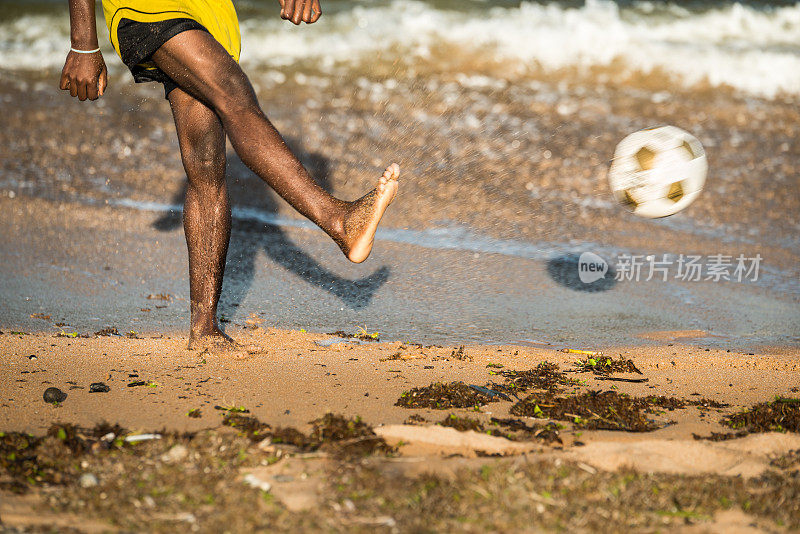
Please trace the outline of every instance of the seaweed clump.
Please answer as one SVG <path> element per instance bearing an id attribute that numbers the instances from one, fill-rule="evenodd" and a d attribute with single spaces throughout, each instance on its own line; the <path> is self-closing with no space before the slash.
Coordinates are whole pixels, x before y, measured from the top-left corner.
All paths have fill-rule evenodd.
<path id="1" fill-rule="evenodd" d="M 70 424 L 55 424 L 50 427 L 45 436 L 40 437 L 18 432 L 0 432 L 0 471 L 8 475 L 0 478 L 0 488 L 17 493 L 23 493 L 32 485 L 48 484 L 61 485 L 74 481 L 79 475 L 78 463 L 74 459 L 95 451 L 121 447 L 123 442 L 114 438 L 126 432 L 118 426 L 103 423 L 92 429 L 82 429 Z"/>
<path id="2" fill-rule="evenodd" d="M 569 421 L 581 428 L 603 430 L 621 430 L 633 432 L 646 432 L 661 428 L 658 424 L 645 418 L 645 413 L 651 406 L 647 400 L 632 398 L 613 391 L 591 391 L 578 395 L 566 397 L 557 397 L 550 395 L 532 395 L 512 406 L 510 413 L 514 415 Z"/>
<path id="3" fill-rule="evenodd" d="M 450 414 L 441 421 L 439 425 L 452 428 L 460 432 L 467 431 L 483 432 L 485 431 L 483 423 L 477 419 L 466 417 L 461 417 L 455 414 Z"/>
<path id="4" fill-rule="evenodd" d="M 501 385 L 492 385 L 493 388 L 510 392 L 521 391 L 532 389 L 544 390 L 553 392 L 560 391 L 567 387 L 579 385 L 580 381 L 567 377 L 565 373 L 561 372 L 557 364 L 545 361 L 539 364 L 533 369 L 521 371 L 513 370 L 504 370 L 499 373 L 505 379 L 505 383 Z"/>
<path id="5" fill-rule="evenodd" d="M 621 355 L 618 359 L 614 359 L 607 357 L 601 356 L 599 357 L 590 357 L 575 363 L 578 372 L 591 372 L 598 375 L 608 375 L 614 373 L 630 373 L 643 374 L 635 365 L 632 360 L 624 358 Z"/>
<path id="6" fill-rule="evenodd" d="M 737 439 L 748 435 L 749 433 L 745 431 L 741 431 L 733 433 L 727 433 L 711 432 L 711 434 L 707 436 L 704 436 L 694 433 L 692 435 L 695 440 L 703 440 L 717 442 L 723 441 L 727 441 L 733 439 Z"/>
<path id="7" fill-rule="evenodd" d="M 503 436 L 513 441 L 530 441 L 534 439 L 540 440 L 546 443 L 551 443 L 555 442 L 562 443 L 559 432 L 563 427 L 557 423 L 549 422 L 543 425 L 537 424 L 529 425 L 519 419 L 509 418 L 497 418 L 491 417 L 491 425 L 503 427 L 504 432 Z"/>
<path id="8" fill-rule="evenodd" d="M 394 450 L 381 438 L 375 434 L 372 428 L 358 417 L 352 419 L 329 413 L 311 422 L 312 430 L 309 436 L 292 427 L 272 427 L 254 417 L 235 413 L 227 413 L 222 420 L 223 425 L 235 428 L 252 441 L 260 441 L 268 438 L 271 443 L 291 446 L 302 452 L 311 452 L 319 450 L 327 450 L 336 454 L 353 455 L 363 455 L 375 453 L 390 453 Z"/>
<path id="9" fill-rule="evenodd" d="M 786 398 L 778 397 L 773 402 L 760 403 L 739 413 L 728 416 L 722 420 L 722 424 L 734 429 L 741 429 L 749 433 L 774 431 L 783 432 L 789 431 L 800 433 L 800 398 Z"/>
<path id="10" fill-rule="evenodd" d="M 468 431 L 473 431 L 507 439 L 514 441 L 525 441 L 540 440 L 547 443 L 562 442 L 559 435 L 560 425 L 552 422 L 542 425 L 537 424 L 529 425 L 520 420 L 512 418 L 496 418 L 492 417 L 489 424 L 485 424 L 477 419 L 450 414 L 441 421 L 439 425 L 452 428 L 461 432 Z"/>
<path id="11" fill-rule="evenodd" d="M 407 408 L 431 408 L 435 409 L 470 408 L 482 406 L 495 400 L 492 396 L 481 392 L 461 382 L 451 382 L 449 383 L 434 383 L 427 386 L 414 388 L 409 391 L 403 393 L 394 405 Z"/>
<path id="12" fill-rule="evenodd" d="M 344 339 L 356 339 L 360 341 L 371 342 L 380 342 L 379 332 L 375 332 L 371 334 L 362 328 L 358 332 L 354 333 L 348 333 L 341 330 L 333 332 L 328 333 L 328 335 L 335 336 Z"/>
<path id="13" fill-rule="evenodd" d="M 711 407 L 721 407 L 726 405 L 706 399 L 689 401 L 672 397 L 660 396 L 634 397 L 614 391 L 589 391 L 574 396 L 558 397 L 551 391 L 543 394 L 532 394 L 511 407 L 510 414 L 515 415 L 569 421 L 581 428 L 603 430 L 621 430 L 635 432 L 648 432 L 662 427 L 662 425 L 647 418 L 645 414 L 659 414 L 688 406 Z"/>
<path id="14" fill-rule="evenodd" d="M 418 414 L 411 414 L 404 422 L 404 424 L 409 425 L 423 425 L 428 422 L 424 417 Z"/>
<path id="15" fill-rule="evenodd" d="M 223 417 L 222 424 L 239 430 L 253 441 L 259 441 L 268 435 L 271 429 L 269 425 L 262 422 L 255 417 L 244 415 L 234 412 L 229 412 Z"/>
<path id="16" fill-rule="evenodd" d="M 312 444 L 317 448 L 329 451 L 341 456 L 363 456 L 376 453 L 385 454 L 393 453 L 395 449 L 387 444 L 384 439 L 376 435 L 371 426 L 362 421 L 360 417 L 350 418 L 328 413 L 322 417 L 311 422 L 313 428 L 310 437 Z"/>

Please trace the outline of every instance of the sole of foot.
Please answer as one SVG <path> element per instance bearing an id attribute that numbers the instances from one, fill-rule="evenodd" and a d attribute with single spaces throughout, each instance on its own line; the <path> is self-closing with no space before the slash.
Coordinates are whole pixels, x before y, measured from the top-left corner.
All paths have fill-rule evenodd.
<path id="1" fill-rule="evenodd" d="M 376 188 L 360 199 L 354 202 L 345 218 L 344 224 L 345 242 L 342 249 L 348 259 L 355 263 L 360 263 L 366 260 L 373 247 L 375 233 L 382 217 L 387 208 L 395 198 L 399 187 L 398 180 L 400 172 L 399 164 L 393 163 L 388 167 L 381 177 Z"/>

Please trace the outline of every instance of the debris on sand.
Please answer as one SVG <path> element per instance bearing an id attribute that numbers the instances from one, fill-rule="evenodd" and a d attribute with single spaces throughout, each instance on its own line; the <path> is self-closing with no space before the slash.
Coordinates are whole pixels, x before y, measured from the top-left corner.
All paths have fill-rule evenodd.
<path id="1" fill-rule="evenodd" d="M 452 351 L 449 358 L 452 359 L 464 361 L 472 361 L 472 357 L 465 353 L 464 346 L 459 346 L 459 348 Z"/>
<path id="2" fill-rule="evenodd" d="M 416 359 L 422 359 L 426 357 L 424 353 L 420 352 L 415 352 L 407 351 L 409 347 L 405 346 L 401 346 L 399 350 L 393 353 L 389 356 L 385 358 L 380 358 L 380 361 L 393 361 L 400 360 L 404 361 Z"/>
<path id="3" fill-rule="evenodd" d="M 485 430 L 483 423 L 477 419 L 459 416 L 455 414 L 450 414 L 437 424 L 439 425 L 453 428 L 459 431 L 465 431 L 470 430 L 478 432 L 484 432 Z"/>
<path id="4" fill-rule="evenodd" d="M 548 443 L 557 442 L 562 443 L 559 434 L 560 425 L 552 422 L 542 425 L 537 424 L 529 425 L 519 419 L 509 418 L 500 419 L 492 417 L 488 425 L 475 418 L 450 414 L 437 424 L 454 429 L 460 432 L 472 431 L 506 439 L 513 441 L 529 441 L 540 440 Z"/>
<path id="5" fill-rule="evenodd" d="M 299 448 L 297 450 L 312 450 L 313 448 L 312 440 L 307 436 L 293 427 L 277 427 L 269 433 L 268 438 L 272 444 L 277 444 L 286 445 Z"/>
<path id="6" fill-rule="evenodd" d="M 493 399 L 497 398 L 508 401 L 514 400 L 506 394 L 501 391 L 494 390 L 484 386 L 473 385 L 469 385 L 469 387 L 478 392 L 486 395 Z"/>
<path id="7" fill-rule="evenodd" d="M 730 406 L 729 404 L 720 402 L 705 398 L 701 398 L 699 399 L 686 401 L 687 405 L 694 406 L 700 409 L 719 409 L 726 408 Z"/>
<path id="8" fill-rule="evenodd" d="M 414 388 L 409 391 L 404 392 L 394 405 L 407 408 L 431 408 L 435 409 L 470 408 L 481 406 L 496 400 L 489 395 L 479 392 L 462 382 L 437 383 L 427 386 Z"/>
<path id="9" fill-rule="evenodd" d="M 551 443 L 555 442 L 562 443 L 559 432 L 564 427 L 554 422 L 549 422 L 543 425 L 538 424 L 528 425 L 519 419 L 509 418 L 496 418 L 492 417 L 490 421 L 492 425 L 497 425 L 503 427 L 503 436 L 510 440 L 519 441 L 530 441 L 534 439 L 540 440 L 546 443 Z"/>
<path id="10" fill-rule="evenodd" d="M 187 416 L 191 418 L 200 418 L 202 417 L 202 413 L 200 408 L 193 408 L 187 412 Z"/>
<path id="11" fill-rule="evenodd" d="M 795 468 L 796 466 L 800 466 L 800 449 L 796 449 L 772 458 L 770 465 L 777 468 L 786 470 Z"/>
<path id="12" fill-rule="evenodd" d="M 177 463 L 183 461 L 187 457 L 189 452 L 187 446 L 180 444 L 176 444 L 171 447 L 167 452 L 161 455 L 160 460 L 165 463 Z"/>
<path id="13" fill-rule="evenodd" d="M 707 436 L 703 436 L 693 433 L 692 435 L 695 440 L 702 440 L 718 442 L 741 438 L 747 436 L 749 433 L 745 431 L 741 431 L 737 432 L 726 433 L 712 432 Z"/>
<path id="14" fill-rule="evenodd" d="M 447 455 L 476 456 L 501 456 L 529 452 L 535 444 L 514 442 L 504 438 L 470 430 L 462 431 L 438 425 L 423 426 L 413 425 L 386 425 L 376 428 L 380 436 L 390 443 L 400 446 L 423 446 L 429 453 L 434 452 Z"/>
<path id="15" fill-rule="evenodd" d="M 603 352 L 598 351 L 579 349 L 575 349 L 565 348 L 560 350 L 562 351 L 560 352 L 592 356 L 596 357 L 603 356 Z"/>
<path id="16" fill-rule="evenodd" d="M 250 413 L 250 410 L 245 408 L 245 407 L 233 405 L 229 406 L 225 406 L 215 405 L 214 409 L 231 413 Z"/>
<path id="17" fill-rule="evenodd" d="M 428 420 L 422 416 L 418 414 L 412 414 L 405 420 L 404 424 L 407 425 L 415 425 L 413 424 L 422 425 L 428 423 Z"/>
<path id="18" fill-rule="evenodd" d="M 504 377 L 505 383 L 500 386 L 493 384 L 491 387 L 512 392 L 517 391 L 526 391 L 532 389 L 552 391 L 561 391 L 565 387 L 575 386 L 580 384 L 579 380 L 569 378 L 566 374 L 560 371 L 557 364 L 545 361 L 539 364 L 534 369 L 522 371 L 512 370 L 504 370 L 499 373 Z"/>
<path id="19" fill-rule="evenodd" d="M 67 398 L 67 394 L 58 388 L 54 387 L 49 387 L 44 391 L 43 396 L 43 400 L 47 403 L 61 403 Z"/>
<path id="20" fill-rule="evenodd" d="M 359 328 L 359 331 L 353 334 L 345 332 L 341 330 L 329 333 L 326 335 L 335 336 L 344 339 L 356 339 L 360 341 L 375 342 L 380 342 L 380 336 L 379 332 L 370 333 L 363 328 Z"/>
<path id="21" fill-rule="evenodd" d="M 251 473 L 244 476 L 242 480 L 246 484 L 251 487 L 255 488 L 263 492 L 269 492 L 272 487 L 270 483 L 264 480 L 262 480 L 255 475 Z"/>
<path id="22" fill-rule="evenodd" d="M 243 415 L 241 413 L 229 412 L 223 418 L 222 425 L 232 427 L 240 431 L 253 441 L 260 441 L 264 436 L 268 434 L 271 427 L 254 417 Z"/>
<path id="23" fill-rule="evenodd" d="M 341 456 L 364 456 L 370 454 L 387 454 L 393 452 L 394 448 L 389 446 L 384 440 L 374 432 L 373 428 L 362 421 L 360 417 L 350 418 L 335 414 L 327 413 L 322 417 L 311 422 L 313 429 L 311 433 L 311 440 L 317 442 L 320 449 L 329 451 Z"/>
<path id="24" fill-rule="evenodd" d="M 749 433 L 774 431 L 781 432 L 800 432 L 800 398 L 789 398 L 777 397 L 774 401 L 758 404 L 739 413 L 728 416 L 722 420 L 722 424 L 734 429 L 742 429 Z"/>
<path id="25" fill-rule="evenodd" d="M 153 433 L 147 433 L 143 434 L 139 434 L 129 435 L 124 438 L 124 442 L 129 443 L 136 443 L 146 441 L 158 440 L 162 439 L 162 435 Z"/>
<path id="26" fill-rule="evenodd" d="M 614 359 L 600 355 L 598 356 L 591 356 L 582 360 L 575 362 L 576 372 L 590 372 L 600 375 L 607 375 L 613 373 L 630 373 L 643 374 L 635 365 L 632 360 L 624 358 L 621 355 L 618 359 Z"/>
<path id="27" fill-rule="evenodd" d="M 100 337 L 117 336 L 121 335 L 116 327 L 106 327 L 94 333 L 94 335 Z"/>
<path id="28" fill-rule="evenodd" d="M 32 318 L 44 320 L 50 320 L 52 316 L 42 313 L 34 313 L 29 315 Z"/>
<path id="29" fill-rule="evenodd" d="M 85 473 L 79 477 L 79 484 L 82 488 L 86 489 L 90 488 L 95 487 L 100 483 L 97 478 L 94 474 L 90 473 Z"/>
<path id="30" fill-rule="evenodd" d="M 342 456 L 356 456 L 372 454 L 387 454 L 395 450 L 386 444 L 384 440 L 375 434 L 372 428 L 358 417 L 351 418 L 329 413 L 311 422 L 312 430 L 310 435 L 306 435 L 292 427 L 278 427 L 274 429 L 269 425 L 254 417 L 230 412 L 223 417 L 223 425 L 235 428 L 252 441 L 261 442 L 260 448 L 264 449 L 274 444 L 287 445 L 303 452 L 310 452 L 321 450 Z"/>
<path id="31" fill-rule="evenodd" d="M 97 382 L 90 384 L 89 393 L 105 393 L 110 391 L 110 387 L 102 382 Z"/>
<path id="32" fill-rule="evenodd" d="M 512 407 L 510 413 L 514 415 L 569 421 L 580 428 L 606 430 L 623 430 L 633 432 L 645 432 L 655 430 L 663 426 L 645 418 L 645 413 L 652 410 L 652 406 L 646 399 L 629 397 L 613 391 L 590 391 L 575 396 L 557 397 L 551 394 L 532 394 Z"/>
<path id="33" fill-rule="evenodd" d="M 163 293 L 160 293 L 156 294 L 149 294 L 146 298 L 150 300 L 172 301 L 173 297 L 171 294 Z"/>

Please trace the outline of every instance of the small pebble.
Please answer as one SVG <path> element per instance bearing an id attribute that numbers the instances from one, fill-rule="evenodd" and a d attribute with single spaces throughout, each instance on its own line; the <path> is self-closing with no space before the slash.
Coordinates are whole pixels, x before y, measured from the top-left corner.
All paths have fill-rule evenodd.
<path id="1" fill-rule="evenodd" d="M 161 461 L 165 463 L 176 463 L 184 459 L 188 456 L 188 449 L 184 446 L 179 444 L 172 447 L 168 452 L 164 453 L 161 457 Z"/>
<path id="2" fill-rule="evenodd" d="M 32 361 L 36 360 L 38 359 L 36 355 L 31 355 L 27 357 L 29 358 L 28 359 Z"/>
<path id="3" fill-rule="evenodd" d="M 55 387 L 48 387 L 44 392 L 43 396 L 43 400 L 48 403 L 58 403 L 62 402 L 67 398 L 67 394 L 61 390 Z"/>
<path id="4" fill-rule="evenodd" d="M 99 483 L 97 478 L 94 474 L 90 473 L 84 473 L 79 479 L 79 483 L 82 488 L 89 488 L 97 486 Z"/>
<path id="5" fill-rule="evenodd" d="M 90 387 L 89 392 L 92 393 L 100 392 L 103 393 L 110 391 L 110 387 L 105 384 L 102 382 L 98 382 L 90 384 Z"/>

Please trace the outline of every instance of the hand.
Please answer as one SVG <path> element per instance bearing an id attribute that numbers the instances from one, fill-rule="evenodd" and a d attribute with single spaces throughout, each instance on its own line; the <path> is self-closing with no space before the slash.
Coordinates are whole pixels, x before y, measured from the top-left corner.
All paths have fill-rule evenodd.
<path id="1" fill-rule="evenodd" d="M 81 54 L 70 51 L 66 59 L 59 85 L 60 89 L 69 91 L 72 97 L 76 97 L 83 102 L 87 99 L 94 101 L 103 94 L 107 86 L 107 69 L 101 52 L 89 54 Z"/>
<path id="2" fill-rule="evenodd" d="M 319 2 L 319 0 L 279 0 L 282 9 L 281 14 L 282 19 L 290 20 L 293 24 L 298 25 L 302 22 L 310 24 L 318 20 L 322 14 Z"/>

